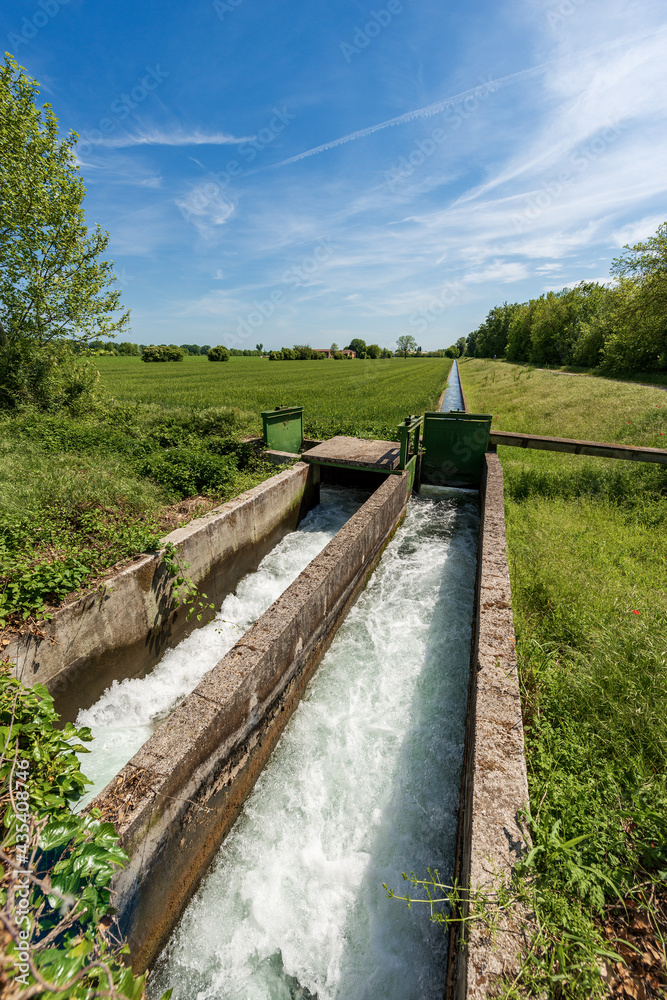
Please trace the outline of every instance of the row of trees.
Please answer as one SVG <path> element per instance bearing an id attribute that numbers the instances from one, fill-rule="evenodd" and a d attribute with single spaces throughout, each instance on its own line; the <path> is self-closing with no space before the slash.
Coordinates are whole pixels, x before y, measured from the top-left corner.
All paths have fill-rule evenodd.
<path id="1" fill-rule="evenodd" d="M 524 303 L 503 304 L 492 309 L 482 324 L 467 337 L 467 353 L 479 357 L 504 357 L 508 360 L 543 365 L 573 365 L 601 369 L 615 375 L 667 369 L 667 223 L 663 223 L 647 241 L 624 247 L 623 252 L 612 264 L 613 283 L 583 282 L 574 287 L 548 293 Z"/>

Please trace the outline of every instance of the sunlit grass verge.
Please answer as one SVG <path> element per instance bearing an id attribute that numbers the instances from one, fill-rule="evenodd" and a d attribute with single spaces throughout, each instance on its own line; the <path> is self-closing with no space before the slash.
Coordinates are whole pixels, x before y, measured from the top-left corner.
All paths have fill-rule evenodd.
<path id="1" fill-rule="evenodd" d="M 223 502 L 274 474 L 276 469 L 241 442 L 254 416 L 225 407 L 196 411 L 186 407 L 138 406 L 100 402 L 86 417 L 28 412 L 0 419 L 0 591 L 0 628 L 41 618 L 66 597 L 120 561 L 158 547 L 162 518 L 167 508 L 185 497 L 204 496 L 212 502 Z"/>
<path id="2" fill-rule="evenodd" d="M 616 496 L 623 473 L 601 468 L 596 492 L 591 491 L 592 469 L 578 478 L 586 484 L 577 497 L 572 489 L 574 476 L 555 469 L 550 483 L 545 482 L 546 463 L 526 458 L 505 461 L 507 531 L 532 814 L 527 818 L 534 850 L 519 868 L 544 941 L 526 965 L 523 988 L 546 989 L 551 997 L 604 995 L 606 988 L 600 973 L 608 946 L 600 927 L 606 906 L 644 894 L 647 882 L 660 885 L 667 874 L 667 474 L 632 466 L 626 471 L 627 495 Z M 536 463 L 542 467 L 526 491 Z"/>
<path id="3" fill-rule="evenodd" d="M 493 413 L 493 430 L 520 431 L 533 434 L 622 443 L 667 448 L 667 392 L 658 388 L 564 374 L 557 371 L 536 369 L 521 365 L 465 358 L 458 363 L 470 411 Z"/>

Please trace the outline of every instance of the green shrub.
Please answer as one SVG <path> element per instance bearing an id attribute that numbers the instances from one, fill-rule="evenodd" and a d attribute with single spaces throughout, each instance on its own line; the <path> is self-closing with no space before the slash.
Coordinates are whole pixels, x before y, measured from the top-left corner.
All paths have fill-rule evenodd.
<path id="1" fill-rule="evenodd" d="M 0 672 L 0 804 L 4 816 L 0 848 L 6 871 L 15 869 L 23 889 L 4 878 L 0 892 L 1 920 L 10 943 L 0 954 L 0 979 L 12 978 L 34 997 L 47 998 L 56 995 L 64 1000 L 86 1000 L 113 995 L 138 1000 L 143 996 L 145 976 L 137 977 L 122 962 L 128 947 L 119 947 L 119 929 L 111 902 L 110 879 L 127 860 L 113 825 L 101 821 L 98 809 L 76 815 L 71 808 L 89 783 L 81 771 L 77 753 L 87 752 L 82 743 L 92 740 L 88 728 L 77 729 L 69 722 L 61 731 L 51 697 L 41 684 L 29 690 L 9 674 L 7 661 Z M 40 990 L 36 973 L 48 984 Z"/>
<path id="2" fill-rule="evenodd" d="M 145 348 L 142 357 L 142 361 L 147 362 L 183 361 L 185 353 L 181 348 L 175 345 L 150 345 Z"/>
<path id="3" fill-rule="evenodd" d="M 173 495 L 180 498 L 196 495 L 205 491 L 219 492 L 233 479 L 238 469 L 238 462 L 234 455 L 217 455 L 203 449 L 176 447 L 165 452 L 153 453 L 138 465 L 140 474 L 149 477 L 161 485 Z"/>
<path id="4" fill-rule="evenodd" d="M 229 361 L 230 354 L 226 347 L 220 345 L 209 349 L 207 356 L 209 361 L 218 362 L 225 362 Z"/>
<path id="5" fill-rule="evenodd" d="M 81 411 L 91 405 L 93 390 L 99 377 L 99 373 L 92 362 L 74 356 L 69 345 L 53 343 L 43 347 L 27 340 L 12 343 L 0 349 L 0 409 L 11 409 L 34 407 L 48 412 L 68 408 Z"/>

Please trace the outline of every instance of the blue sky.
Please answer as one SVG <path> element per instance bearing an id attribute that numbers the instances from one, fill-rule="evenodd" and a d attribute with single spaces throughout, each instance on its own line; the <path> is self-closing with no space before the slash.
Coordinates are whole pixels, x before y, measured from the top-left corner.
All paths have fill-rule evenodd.
<path id="1" fill-rule="evenodd" d="M 64 130 L 77 130 L 88 221 L 107 229 L 124 302 L 132 311 L 132 340 L 141 343 L 221 343 L 236 347 L 346 344 L 354 336 L 392 348 L 401 333 L 412 333 L 424 350 L 447 346 L 479 324 L 493 304 L 526 299 L 580 280 L 607 280 L 610 263 L 623 244 L 645 238 L 667 219 L 667 8 L 650 0 L 515 0 L 511 2 L 412 0 L 269 3 L 265 0 L 182 0 L 178 3 L 8 0 L 0 14 L 4 46 L 40 83 Z"/>

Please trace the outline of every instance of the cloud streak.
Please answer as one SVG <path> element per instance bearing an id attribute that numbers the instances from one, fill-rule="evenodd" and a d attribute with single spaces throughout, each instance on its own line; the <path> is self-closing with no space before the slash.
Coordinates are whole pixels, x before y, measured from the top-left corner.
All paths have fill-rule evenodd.
<path id="1" fill-rule="evenodd" d="M 129 134 L 118 136 L 108 136 L 96 141 L 94 145 L 115 148 L 123 148 L 141 145 L 166 146 L 230 145 L 234 145 L 250 141 L 253 136 L 238 137 L 224 133 L 217 133 L 207 134 L 196 130 L 192 132 L 184 132 L 180 130 L 172 132 L 165 132 L 158 130 L 152 130 L 137 134 Z"/>

